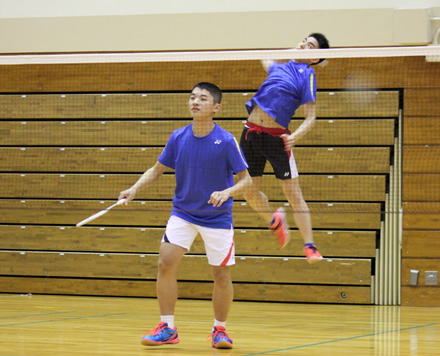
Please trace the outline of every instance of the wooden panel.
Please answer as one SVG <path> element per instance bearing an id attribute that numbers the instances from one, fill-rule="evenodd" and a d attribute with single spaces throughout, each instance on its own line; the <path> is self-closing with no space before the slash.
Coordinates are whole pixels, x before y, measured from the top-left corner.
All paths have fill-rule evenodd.
<path id="1" fill-rule="evenodd" d="M 25 120 L 42 119 L 113 119 L 180 118 L 190 119 L 191 117 L 188 107 L 189 96 L 191 88 L 188 88 L 186 93 L 112 94 L 73 94 L 51 95 L 12 95 L 0 96 L 0 102 L 3 106 L 0 112 L 0 118 L 7 119 L 21 119 Z M 225 93 L 222 102 L 223 106 L 221 111 L 215 116 L 221 118 L 228 118 L 247 117 L 245 103 L 254 93 Z"/>
<path id="2" fill-rule="evenodd" d="M 223 90 L 257 89 L 266 78 L 266 74 L 259 61 L 253 61 L 191 62 L 121 63 L 44 65 L 5 65 L 0 67 L 0 76 L 2 80 L 1 91 L 7 93 L 80 92 L 86 90 L 90 92 L 164 91 L 174 90 L 188 91 L 201 79 L 215 83 Z M 341 59 L 331 59 L 328 66 L 315 68 L 319 89 L 398 88 L 404 87 L 404 80 L 406 68 L 411 67 L 412 61 L 405 61 L 401 58 L 343 58 Z"/>
<path id="3" fill-rule="evenodd" d="M 223 90 L 237 90 L 247 88 L 258 88 L 267 75 L 261 65 L 260 61 L 187 62 L 172 62 L 122 63 L 42 65 L 9 65 L 0 66 L 0 76 L 2 80 L 2 92 L 10 93 L 79 92 L 86 90 L 90 92 L 118 92 L 141 91 L 189 91 L 202 77 L 204 81 L 216 83 Z"/>
<path id="4" fill-rule="evenodd" d="M 440 101 L 438 100 L 440 96 L 440 88 L 424 88 L 422 89 L 405 89 L 404 94 L 404 117 L 424 117 L 428 116 L 435 117 L 440 117 Z"/>
<path id="5" fill-rule="evenodd" d="M 302 173 L 343 173 L 389 173 L 390 159 L 390 149 L 386 147 L 376 148 L 351 147 L 349 148 L 340 147 L 330 148 L 312 148 L 299 147 L 292 149 L 297 163 L 298 171 Z"/>
<path id="6" fill-rule="evenodd" d="M 323 67 L 315 66 L 315 68 L 318 84 L 318 88 L 339 89 L 354 89 L 367 88 L 371 89 L 380 88 L 400 88 L 404 87 L 405 68 L 412 64 L 405 62 L 403 57 L 393 58 L 348 58 L 330 59 L 327 66 Z"/>
<path id="7" fill-rule="evenodd" d="M 0 225 L 0 249 L 7 250 L 67 251 L 112 252 L 147 253 L 158 253 L 161 239 L 165 228 L 123 228 L 109 227 L 103 228 L 86 226 L 79 229 L 68 228 L 59 226 L 34 226 Z M 318 230 L 313 232 L 315 241 L 320 250 L 325 256 L 340 257 L 375 257 L 376 247 L 376 231 L 322 231 Z M 302 240 L 300 233 L 296 230 L 291 230 L 291 242 L 284 248 L 280 250 L 272 232 L 266 229 L 262 230 L 251 229 L 247 230 L 235 229 L 236 255 L 285 256 L 296 256 L 303 257 Z M 202 239 L 197 237 L 191 249 L 191 254 L 204 254 L 205 250 Z"/>
<path id="8" fill-rule="evenodd" d="M 78 222 L 112 204 L 115 201 L 93 201 L 67 200 L 63 201 L 41 200 L 23 200 L 1 199 L 0 204 L 0 224 L 17 224 L 26 225 L 30 224 L 51 225 L 74 225 Z M 381 218 L 381 203 L 309 203 L 314 228 L 321 229 L 379 229 Z M 134 201 L 127 207 L 116 207 L 109 213 L 94 221 L 93 225 L 104 226 L 165 226 L 171 210 L 171 202 L 147 201 Z M 254 227 L 267 228 L 260 217 L 247 203 L 235 202 L 233 206 L 234 223 L 237 228 L 245 228 Z M 295 226 L 291 213 L 291 207 L 285 206 L 288 216 L 290 226 Z M 273 204 L 274 211 L 277 206 Z"/>
<path id="9" fill-rule="evenodd" d="M 440 230 L 440 203 L 427 203 L 407 202 L 402 203 L 403 211 L 403 228 L 407 230 Z"/>
<path id="10" fill-rule="evenodd" d="M 434 117 L 423 117 L 405 118 L 403 128 L 403 137 L 405 145 L 440 145 L 440 120 L 438 116 Z"/>
<path id="11" fill-rule="evenodd" d="M 338 119 L 327 120 L 318 118 L 314 127 L 299 143 L 299 145 L 331 145 L 363 146 L 361 145 L 377 146 L 394 145 L 394 141 L 395 119 L 363 119 L 359 118 L 338 120 Z M 302 122 L 302 120 L 293 120 L 289 128 L 293 132 Z"/>
<path id="12" fill-rule="evenodd" d="M 128 121 L 26 121 L 26 123 L 17 121 L 0 121 L 0 145 L 27 146 L 115 146 L 125 146 L 164 145 L 173 131 L 190 123 L 190 120 L 158 120 Z M 381 146 L 394 144 L 394 119 L 343 119 L 325 120 L 317 120 L 313 129 L 300 141 L 300 145 L 316 145 Z M 244 123 L 243 119 L 231 120 L 216 119 L 218 124 L 230 132 L 239 140 L 243 129 Z M 294 119 L 290 126 L 292 132 L 302 123 L 303 119 Z"/>
<path id="13" fill-rule="evenodd" d="M 432 146 L 404 146 L 403 151 L 403 173 L 440 173 L 440 147 Z"/>
<path id="14" fill-rule="evenodd" d="M 141 255 L 133 254 L 73 253 L 0 251 L 0 275 L 31 276 L 61 277 L 105 278 L 156 279 L 158 255 L 149 254 Z M 369 285 L 371 281 L 371 259 L 329 259 L 322 263 L 316 264 L 305 269 L 307 265 L 305 258 L 265 257 L 242 257 L 236 259 L 236 265 L 231 269 L 232 279 L 236 282 L 292 283 L 315 284 L 338 284 Z M 185 255 L 180 264 L 177 276 L 179 280 L 202 281 L 212 280 L 211 270 L 208 266 L 206 256 Z"/>
<path id="15" fill-rule="evenodd" d="M 73 279 L 26 277 L 8 277 L 0 276 L 0 291 L 4 293 L 18 293 L 78 295 L 107 296 L 150 297 L 156 297 L 156 285 L 155 281 L 93 279 Z M 234 301 L 262 301 L 285 302 L 325 303 L 370 304 L 370 286 L 295 285 L 259 284 L 234 283 Z M 179 298 L 204 299 L 211 299 L 213 284 L 209 282 L 193 282 L 179 281 L 178 285 L 179 291 Z"/>
<path id="16" fill-rule="evenodd" d="M 403 175 L 403 193 L 402 200 L 409 202 L 413 201 L 416 202 L 440 202 L 440 174 L 410 174 L 408 173 Z"/>
<path id="17" fill-rule="evenodd" d="M 440 258 L 440 231 L 420 231 L 404 230 L 402 234 L 402 257 L 419 258 Z"/>
<path id="18" fill-rule="evenodd" d="M 440 271 L 440 259 L 422 259 L 406 258 L 402 258 L 402 286 L 409 286 L 410 277 L 410 273 L 411 269 L 418 270 L 420 271 L 418 281 L 418 286 L 425 286 L 425 271 Z"/>
<path id="19" fill-rule="evenodd" d="M 0 174 L 0 198 L 26 198 L 85 199 L 112 199 L 117 198 L 119 192 L 133 185 L 140 176 L 136 175 L 121 175 L 109 174 L 105 175 L 75 174 Z M 385 201 L 385 187 L 386 181 L 385 176 L 359 175 L 339 175 L 331 176 L 301 175 L 300 182 L 305 199 L 317 201 Z M 151 186 L 139 192 L 135 198 L 140 199 L 170 199 L 174 196 L 175 184 L 174 174 L 165 174 Z M 275 177 L 272 175 L 263 177 L 262 189 L 271 200 L 285 200 L 285 196 Z"/>
<path id="20" fill-rule="evenodd" d="M 401 306 L 422 307 L 440 307 L 440 288 L 432 287 L 426 286 L 428 287 L 420 286 L 416 287 L 408 286 L 402 286 L 402 299 Z"/>
<path id="21" fill-rule="evenodd" d="M 438 80 L 440 73 L 440 66 L 438 62 L 427 62 L 425 56 L 420 56 L 416 57 L 405 57 L 404 59 L 405 74 L 404 88 L 440 88 L 440 84 Z"/>
<path id="22" fill-rule="evenodd" d="M 155 148 L 83 148 L 77 147 L 61 148 L 57 147 L 49 148 L 17 148 L 0 148 L 0 171 L 7 172 L 87 172 L 106 173 L 110 172 L 117 173 L 142 173 L 147 169 L 155 164 L 163 148 L 159 147 Z M 390 151 L 389 147 L 337 147 L 333 148 L 317 147 L 296 147 L 294 153 L 299 172 L 304 173 L 389 173 Z M 272 170 L 268 163 L 267 172 Z"/>
<path id="23" fill-rule="evenodd" d="M 187 93 L 133 94 L 89 94 L 35 95 L 10 95 L 0 96 L 0 118 L 29 120 L 38 119 L 86 119 L 155 118 L 191 118 L 188 108 L 189 88 Z M 398 117 L 399 92 L 395 91 L 336 91 L 334 92 L 317 92 L 317 117 Z M 215 116 L 219 118 L 247 118 L 246 102 L 253 96 L 255 92 L 246 92 L 242 93 L 225 93 L 222 102 L 222 110 Z M 305 117 L 301 107 L 297 112 L 296 117 Z"/>

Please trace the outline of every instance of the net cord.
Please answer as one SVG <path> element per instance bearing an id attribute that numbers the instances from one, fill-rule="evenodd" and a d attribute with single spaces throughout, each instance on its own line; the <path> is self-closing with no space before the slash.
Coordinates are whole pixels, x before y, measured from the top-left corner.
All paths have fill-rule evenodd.
<path id="1" fill-rule="evenodd" d="M 317 54 L 316 50 L 280 49 L 282 50 L 257 50 L 235 51 L 205 51 L 183 52 L 154 52 L 132 53 L 78 53 L 66 54 L 0 55 L 0 65 L 52 64 L 109 63 L 163 62 L 187 62 L 210 61 L 241 60 L 260 60 L 269 59 L 278 60 L 296 58 L 294 59 L 317 58 Z M 319 58 L 360 58 L 383 57 L 426 56 L 428 60 L 436 59 L 440 60 L 440 45 L 431 45 L 427 46 L 399 47 L 353 48 L 343 48 L 319 49 Z"/>

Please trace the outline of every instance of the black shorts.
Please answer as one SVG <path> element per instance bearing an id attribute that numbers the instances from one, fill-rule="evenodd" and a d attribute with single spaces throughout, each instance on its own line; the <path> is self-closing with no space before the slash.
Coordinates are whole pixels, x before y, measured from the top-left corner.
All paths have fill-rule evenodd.
<path id="1" fill-rule="evenodd" d="M 283 180 L 298 178 L 298 172 L 292 151 L 286 152 L 283 139 L 278 135 L 273 135 L 260 130 L 251 129 L 247 126 L 245 126 L 241 135 L 240 144 L 246 159 L 249 167 L 248 170 L 251 177 L 257 177 L 262 176 L 265 168 L 266 162 L 267 160 L 272 165 L 276 178 Z"/>

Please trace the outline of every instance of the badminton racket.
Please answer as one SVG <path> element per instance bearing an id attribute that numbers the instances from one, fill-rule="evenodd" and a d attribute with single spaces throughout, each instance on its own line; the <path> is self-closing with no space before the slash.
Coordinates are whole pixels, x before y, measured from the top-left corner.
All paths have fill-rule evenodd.
<path id="1" fill-rule="evenodd" d="M 118 200 L 115 204 L 114 204 L 103 210 L 102 210 L 95 214 L 83 220 L 77 224 L 76 223 L 76 227 L 80 227 L 96 219 L 110 211 L 112 208 L 122 204 L 126 202 L 127 199 L 126 198 Z"/>

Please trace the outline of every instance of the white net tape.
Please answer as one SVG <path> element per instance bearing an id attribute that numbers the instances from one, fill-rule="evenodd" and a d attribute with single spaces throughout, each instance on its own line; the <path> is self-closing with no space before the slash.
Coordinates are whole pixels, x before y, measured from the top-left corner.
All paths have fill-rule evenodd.
<path id="1" fill-rule="evenodd" d="M 124 63 L 147 62 L 182 62 L 205 61 L 234 60 L 287 59 L 294 58 L 298 59 L 311 58 L 316 58 L 317 54 L 316 50 L 306 50 L 288 49 L 286 50 L 262 50 L 240 51 L 213 51 L 191 52 L 162 52 L 140 53 L 97 53 L 75 54 L 46 54 L 24 55 L 4 55 L 0 56 L 0 65 L 50 64 L 102 63 Z M 440 61 L 440 45 L 434 45 L 430 46 L 398 47 L 357 48 L 319 49 L 319 57 L 328 59 L 335 58 L 358 58 L 381 57 L 426 56 L 426 61 Z"/>

